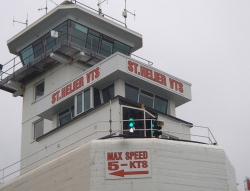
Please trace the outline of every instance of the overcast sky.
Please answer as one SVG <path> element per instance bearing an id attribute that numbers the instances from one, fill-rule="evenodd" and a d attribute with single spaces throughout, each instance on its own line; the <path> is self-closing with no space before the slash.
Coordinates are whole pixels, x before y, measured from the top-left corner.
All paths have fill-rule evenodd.
<path id="1" fill-rule="evenodd" d="M 250 167 L 249 163 L 250 155 L 249 149 L 250 141 L 249 137 L 250 133 L 250 63 L 250 0 L 153 0 L 149 1 L 137 0 L 127 0 L 127 9 L 132 12 L 136 9 L 136 17 L 135 22 L 132 15 L 128 16 L 128 28 L 135 30 L 143 35 L 143 48 L 134 53 L 153 62 L 155 67 L 184 80 L 192 83 L 192 101 L 177 108 L 177 117 L 197 125 L 206 126 L 210 128 L 219 144 L 226 152 L 236 171 L 237 181 L 243 187 L 244 176 L 250 176 Z M 0 169 L 20 159 L 21 124 L 22 98 L 13 98 L 11 93 L 0 91 Z M 25 22 L 27 12 L 29 16 L 29 25 L 46 13 L 43 11 L 38 12 L 38 7 L 44 7 L 46 0 L 13 0 L 11 1 L 2 1 L 0 15 L 0 45 L 1 55 L 0 63 L 4 64 L 15 56 L 8 52 L 6 41 L 25 27 L 25 25 L 15 23 L 13 27 L 13 15 L 17 21 Z M 103 3 L 103 12 L 118 19 L 123 21 L 122 12 L 124 8 L 124 0 L 109 0 L 108 5 Z M 78 0 L 97 9 L 97 0 Z M 48 0 L 49 11 L 56 6 Z M 59 4 L 63 0 L 53 0 Z"/>

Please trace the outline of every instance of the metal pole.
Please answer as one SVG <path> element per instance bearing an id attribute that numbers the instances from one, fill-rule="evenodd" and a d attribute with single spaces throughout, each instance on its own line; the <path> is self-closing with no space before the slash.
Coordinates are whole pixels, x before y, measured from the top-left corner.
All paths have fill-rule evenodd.
<path id="1" fill-rule="evenodd" d="M 110 125 L 110 135 L 111 137 L 112 129 L 112 124 L 111 111 L 111 99 L 110 101 L 110 121 L 109 119 Z"/>

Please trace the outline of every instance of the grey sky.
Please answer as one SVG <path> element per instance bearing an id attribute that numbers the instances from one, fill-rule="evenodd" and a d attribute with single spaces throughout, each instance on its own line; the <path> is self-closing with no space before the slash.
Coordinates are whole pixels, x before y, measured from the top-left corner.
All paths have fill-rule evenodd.
<path id="1" fill-rule="evenodd" d="M 143 35 L 143 48 L 134 53 L 153 62 L 155 67 L 191 83 L 193 100 L 177 109 L 177 117 L 198 125 L 209 126 L 220 146 L 224 149 L 235 168 L 238 182 L 243 186 L 243 181 L 246 175 L 250 176 L 250 167 L 249 163 L 250 155 L 247 148 L 250 144 L 250 130 L 249 126 L 250 122 L 249 112 L 250 108 L 250 53 L 250 0 L 154 0 L 150 1 L 136 0 L 127 0 L 127 9 L 132 12 L 136 9 L 136 21 L 132 15 L 128 15 L 128 28 L 135 30 Z M 21 119 L 22 98 L 13 98 L 11 94 L 0 90 L 0 114 L 1 118 L 0 131 L 0 169 L 20 159 Z M 13 0 L 11 1 L 3 1 L 1 5 L 0 20 L 1 25 L 0 36 L 1 63 L 3 64 L 14 57 L 8 52 L 6 41 L 26 26 L 16 23 L 13 28 L 13 15 L 17 21 L 25 22 L 26 14 L 29 13 L 29 24 L 43 15 L 45 11 L 38 12 L 38 7 L 45 7 L 45 0 Z M 124 0 L 109 0 L 109 4 L 103 3 L 103 12 L 123 21 L 121 14 L 124 7 Z M 78 0 L 96 9 L 98 0 Z M 49 0 L 49 11 L 56 6 Z M 53 0 L 59 4 L 63 0 Z"/>

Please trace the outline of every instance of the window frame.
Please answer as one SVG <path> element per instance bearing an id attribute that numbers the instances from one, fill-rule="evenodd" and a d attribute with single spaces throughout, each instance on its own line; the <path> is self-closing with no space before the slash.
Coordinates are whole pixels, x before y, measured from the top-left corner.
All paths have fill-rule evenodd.
<path id="1" fill-rule="evenodd" d="M 73 119 L 76 115 L 75 114 L 75 105 L 71 105 L 71 106 L 64 109 L 59 112 L 58 112 L 57 116 L 58 126 L 61 126 L 66 124 L 73 120 Z M 68 115 L 69 113 L 71 117 L 71 120 L 67 122 L 64 124 L 62 124 L 60 123 L 60 119 Z M 67 110 L 68 110 L 69 110 L 69 111 L 65 113 L 60 116 L 59 117 L 60 113 L 61 113 Z M 73 110 L 72 108 L 73 106 Z"/>
<path id="2" fill-rule="evenodd" d="M 158 97 L 159 99 L 166 100 L 167 102 L 167 110 L 165 114 L 169 114 L 169 99 L 165 97 L 159 95 L 146 90 L 136 86 L 132 85 L 129 83 L 125 82 L 125 87 L 123 88 L 126 88 L 126 85 L 130 86 L 132 88 L 137 88 L 138 90 L 137 103 L 140 103 L 140 97 L 141 95 L 147 98 L 149 98 L 153 100 L 152 107 L 149 107 L 159 112 L 163 113 L 165 113 L 160 111 L 156 109 L 155 108 L 155 98 Z M 152 97 L 148 95 L 143 93 L 143 91 L 148 93 L 153 95 L 152 96 Z M 126 98 L 126 96 L 124 97 L 127 99 L 129 98 Z M 126 95 L 126 91 L 125 94 Z M 131 101 L 133 101 L 132 99 Z"/>
<path id="3" fill-rule="evenodd" d="M 36 101 L 45 95 L 45 80 L 43 80 L 38 83 L 34 85 L 34 101 Z M 37 86 L 38 86 L 43 83 L 44 84 L 43 87 L 43 95 L 42 95 L 37 98 L 37 88 L 36 90 Z"/>
<path id="4" fill-rule="evenodd" d="M 44 120 L 45 119 L 41 118 L 39 119 L 34 122 L 33 123 L 32 125 L 33 129 L 32 134 L 32 138 L 35 142 L 37 139 L 37 138 L 41 137 L 44 133 Z M 34 126 L 40 122 L 43 121 L 42 130 L 42 135 L 36 137 L 35 132 L 36 134 L 36 130 L 35 129 L 37 128 Z"/>
<path id="5" fill-rule="evenodd" d="M 91 106 L 91 102 L 93 98 L 91 96 L 91 87 L 89 88 L 85 89 L 87 90 L 82 91 L 76 95 L 75 96 L 74 100 L 75 106 L 74 110 L 75 109 L 74 113 L 75 111 L 75 116 L 77 116 L 87 111 L 92 108 Z M 85 92 L 86 92 L 89 91 L 90 97 L 89 103 L 90 107 L 89 108 L 85 110 L 85 102 L 84 104 L 85 100 Z M 77 102 L 78 104 L 78 100 L 77 99 L 79 95 L 82 95 L 82 106 L 81 104 L 82 108 L 82 111 L 79 113 L 77 113 L 78 106 Z"/>

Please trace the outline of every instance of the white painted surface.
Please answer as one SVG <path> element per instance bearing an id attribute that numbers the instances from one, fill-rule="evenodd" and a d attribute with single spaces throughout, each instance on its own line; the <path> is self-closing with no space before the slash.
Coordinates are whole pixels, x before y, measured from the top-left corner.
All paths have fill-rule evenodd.
<path id="1" fill-rule="evenodd" d="M 148 91 L 153 92 L 160 91 L 164 92 L 162 97 L 168 97 L 168 95 L 174 99 L 177 106 L 191 100 L 191 84 L 179 79 L 172 76 L 164 72 L 151 67 L 151 69 L 160 73 L 166 76 L 167 82 L 171 78 L 183 83 L 184 92 L 182 93 L 170 87 L 169 83 L 165 86 L 156 82 L 134 73 L 128 72 L 127 67 L 128 69 L 128 61 L 133 59 L 119 53 L 116 53 L 101 62 L 97 64 L 93 67 L 77 75 L 72 79 L 60 86 L 50 92 L 46 92 L 46 94 L 36 103 L 37 107 L 37 115 L 44 117 L 51 120 L 51 114 L 54 112 L 60 112 L 57 110 L 55 110 L 56 106 L 66 100 L 71 98 L 80 92 L 101 81 L 104 82 L 106 77 L 114 75 L 115 80 L 115 72 L 120 71 L 125 75 L 125 81 L 133 76 L 137 78 L 137 82 L 140 78 L 147 88 Z M 86 75 L 95 68 L 100 67 L 100 76 L 92 81 L 84 84 L 84 86 L 73 92 L 67 96 L 52 104 L 52 96 L 55 92 L 59 91 L 64 87 L 72 83 L 80 77 L 84 77 L 84 83 L 86 80 Z M 136 62 L 145 67 L 150 67 L 137 61 Z M 60 78 L 59 74 L 55 77 Z M 151 83 L 151 87 L 147 85 Z M 161 95 L 163 94 L 158 94 Z"/>
<path id="2" fill-rule="evenodd" d="M 172 190 L 175 191 L 181 190 L 196 191 L 237 191 L 234 167 L 226 165 L 230 163 L 225 153 L 219 146 L 204 145 L 199 144 L 156 139 L 111 139 L 109 140 L 96 140 L 89 143 L 67 153 L 48 163 L 25 174 L 5 184 L 0 186 L 0 191 L 24 191 L 28 190 L 45 191 L 73 190 L 78 191 L 82 190 L 87 191 L 108 191 L 112 190 L 127 191 L 153 190 L 158 191 Z M 110 180 L 105 179 L 105 152 L 108 151 L 131 150 L 149 150 L 151 155 L 152 177 L 139 179 L 137 178 Z"/>

